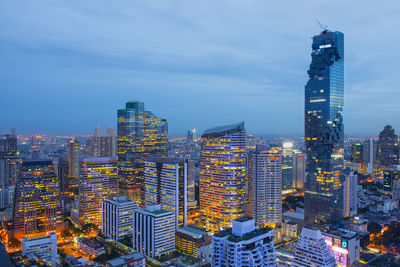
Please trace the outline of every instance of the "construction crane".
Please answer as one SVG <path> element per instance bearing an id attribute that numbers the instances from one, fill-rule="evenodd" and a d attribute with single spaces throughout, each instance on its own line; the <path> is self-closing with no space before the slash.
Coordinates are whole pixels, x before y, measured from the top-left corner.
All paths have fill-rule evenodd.
<path id="1" fill-rule="evenodd" d="M 321 32 L 323 32 L 328 30 L 328 28 L 325 24 L 325 27 L 321 22 L 316 19 L 317 24 L 318 24 L 321 29 Z"/>

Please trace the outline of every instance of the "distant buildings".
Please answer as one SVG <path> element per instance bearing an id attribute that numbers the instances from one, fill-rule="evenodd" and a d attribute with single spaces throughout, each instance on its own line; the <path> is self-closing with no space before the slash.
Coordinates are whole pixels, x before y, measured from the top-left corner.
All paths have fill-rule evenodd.
<path id="1" fill-rule="evenodd" d="M 244 216 L 245 212 L 246 176 L 246 170 L 245 135 L 244 122 L 236 124 L 217 127 L 206 130 L 201 137 L 202 141 L 200 158 L 199 185 L 201 218 L 205 228 L 214 232 L 231 227 L 232 219 L 236 219 Z"/>
<path id="2" fill-rule="evenodd" d="M 350 173 L 346 173 L 345 178 L 343 189 L 344 191 L 343 197 L 344 195 L 344 200 L 343 217 L 349 217 L 353 216 L 357 214 L 357 204 L 358 200 L 357 196 L 358 176 L 359 175 L 352 172 L 348 172 Z"/>
<path id="3" fill-rule="evenodd" d="M 193 130 L 189 130 L 187 134 L 187 142 L 193 142 L 196 138 L 196 129 L 191 129 Z"/>
<path id="4" fill-rule="evenodd" d="M 117 157 L 93 157 L 91 158 L 85 158 L 81 159 L 80 164 L 79 189 L 79 220 L 81 224 L 89 223 L 93 223 L 100 226 L 102 222 L 102 202 L 108 198 L 116 195 L 118 188 Z"/>
<path id="5" fill-rule="evenodd" d="M 117 155 L 116 142 L 117 138 L 113 128 L 107 128 L 106 134 L 102 134 L 101 129 L 102 128 L 96 127 L 93 136 L 91 136 L 87 144 L 87 146 L 88 156 L 93 157 L 116 157 Z"/>
<path id="6" fill-rule="evenodd" d="M 154 205 L 137 210 L 134 214 L 134 222 L 133 227 L 134 231 L 133 236 L 133 249 L 138 252 L 152 258 L 155 258 L 175 251 L 175 215 L 169 211 L 161 209 L 161 205 Z"/>
<path id="7" fill-rule="evenodd" d="M 386 125 L 383 131 L 381 131 L 379 135 L 378 152 L 379 162 L 379 166 L 385 168 L 392 167 L 395 165 L 399 165 L 399 150 L 398 137 L 395 133 L 395 130 L 390 125 Z"/>
<path id="8" fill-rule="evenodd" d="M 269 228 L 256 229 L 254 219 L 244 217 L 232 221 L 232 229 L 227 229 L 214 234 L 212 239 L 213 257 L 212 266 L 276 266 L 276 255 L 273 243 L 273 230 Z"/>
<path id="9" fill-rule="evenodd" d="M 254 218 L 257 226 L 276 225 L 282 223 L 282 156 L 280 150 L 269 150 L 262 146 L 258 145 L 255 151 L 249 154 L 248 185 L 249 206 L 248 211 L 250 217 Z"/>
<path id="10" fill-rule="evenodd" d="M 342 185 L 344 178 L 343 174 L 344 158 L 344 130 L 342 113 L 344 102 L 344 33 L 325 30 L 319 34 L 313 37 L 312 52 L 312 60 L 308 73 L 309 79 L 305 87 L 305 143 L 307 156 L 305 194 L 305 219 L 308 224 L 334 223 L 342 219 L 343 211 L 343 189 Z"/>
<path id="11" fill-rule="evenodd" d="M 305 189 L 305 183 L 306 171 L 305 173 L 306 165 L 306 155 L 302 153 L 298 153 L 293 155 L 293 188 L 294 188 L 299 191 L 304 191 Z"/>
<path id="12" fill-rule="evenodd" d="M 194 195 L 194 188 L 188 188 L 189 184 L 194 187 L 194 161 L 189 160 L 166 158 L 148 158 L 145 163 L 145 202 L 146 206 L 160 204 L 163 209 L 173 212 L 175 214 L 176 226 L 176 230 L 180 226 L 185 226 L 187 223 L 187 205 L 189 196 L 189 192 Z"/>
<path id="13" fill-rule="evenodd" d="M 129 200 L 127 200 L 125 196 L 120 196 L 104 200 L 102 204 L 102 233 L 107 237 L 117 241 L 118 240 L 126 236 L 132 236 L 133 232 L 133 216 L 134 212 L 138 207 L 136 202 Z"/>
<path id="14" fill-rule="evenodd" d="M 150 156 L 168 156 L 168 125 L 167 120 L 156 117 L 152 112 L 144 110 L 144 103 L 137 101 L 126 102 L 126 108 L 118 110 L 118 127 L 117 148 L 119 169 L 120 183 L 121 187 L 128 189 L 139 189 L 143 190 L 144 186 L 144 167 L 145 157 Z M 142 201 L 140 198 L 138 201 Z"/>
<path id="15" fill-rule="evenodd" d="M 31 258 L 39 257 L 41 259 L 46 263 L 46 266 L 50 266 L 54 267 L 57 266 L 58 259 L 57 248 L 57 234 L 54 232 L 49 232 L 51 233 L 47 236 L 36 238 L 31 239 L 27 238 L 22 238 L 22 255 Z"/>
<path id="16" fill-rule="evenodd" d="M 13 229 L 13 234 L 16 239 L 29 238 L 33 238 L 45 236 L 54 231 L 60 232 L 64 229 L 64 225 L 60 195 L 60 189 L 57 177 L 53 165 L 51 161 L 24 161 L 21 166 L 14 194 Z"/>
<path id="17" fill-rule="evenodd" d="M 321 267 L 337 267 L 334 257 L 331 253 L 329 248 L 324 239 L 319 229 L 318 230 L 306 227 L 303 227 L 297 245 L 292 266 L 297 267 L 306 267 L 310 266 Z"/>

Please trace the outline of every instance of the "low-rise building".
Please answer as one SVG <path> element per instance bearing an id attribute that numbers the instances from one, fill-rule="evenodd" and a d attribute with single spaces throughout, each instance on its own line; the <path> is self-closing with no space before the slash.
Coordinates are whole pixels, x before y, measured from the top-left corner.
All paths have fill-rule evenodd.
<path id="1" fill-rule="evenodd" d="M 80 238 L 78 241 L 78 248 L 82 251 L 88 255 L 92 257 L 96 257 L 100 255 L 105 253 L 105 246 L 96 241 L 86 238 Z"/>
<path id="2" fill-rule="evenodd" d="M 198 228 L 190 226 L 184 226 L 186 227 L 179 228 L 176 232 L 176 250 L 182 253 L 196 257 L 197 255 L 197 248 L 205 246 L 211 244 L 211 233 L 210 233 Z"/>
<path id="3" fill-rule="evenodd" d="M 65 262 L 71 267 L 87 267 L 91 266 L 91 262 L 88 260 L 82 257 L 75 258 L 74 256 L 70 255 L 65 258 Z"/>
<path id="4" fill-rule="evenodd" d="M 213 266 L 276 266 L 276 255 L 273 243 L 274 238 L 273 229 L 267 228 L 256 228 L 254 219 L 244 217 L 232 221 L 232 228 L 221 231 L 215 234 L 212 239 L 213 253 Z"/>
<path id="5" fill-rule="evenodd" d="M 106 261 L 106 267 L 145 267 L 146 265 L 146 260 L 145 256 L 139 253 L 132 253 L 132 254 L 120 256 L 121 257 L 116 258 Z"/>
<path id="6" fill-rule="evenodd" d="M 57 250 L 57 236 L 55 232 L 51 232 L 48 236 L 36 238 L 28 239 L 30 238 L 22 238 L 22 255 L 31 258 L 39 258 L 43 260 L 47 265 L 52 266 L 56 266 L 58 257 Z"/>

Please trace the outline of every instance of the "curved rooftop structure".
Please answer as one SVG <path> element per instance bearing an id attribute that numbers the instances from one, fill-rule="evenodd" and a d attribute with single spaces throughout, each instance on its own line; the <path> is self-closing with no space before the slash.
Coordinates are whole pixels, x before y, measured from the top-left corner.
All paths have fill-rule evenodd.
<path id="1" fill-rule="evenodd" d="M 214 127 L 206 130 L 205 130 L 201 137 L 204 138 L 212 138 L 234 133 L 239 132 L 244 130 L 244 121 L 234 124 Z"/>

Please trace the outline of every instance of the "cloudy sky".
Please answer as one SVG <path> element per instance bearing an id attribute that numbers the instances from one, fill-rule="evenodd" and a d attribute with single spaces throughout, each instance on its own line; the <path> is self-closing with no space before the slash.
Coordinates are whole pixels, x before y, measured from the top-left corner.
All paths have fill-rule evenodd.
<path id="1" fill-rule="evenodd" d="M 185 0 L 119 1 L 92 0 L 88 1 L 24 1 L 2 0 L 0 4 L 0 132 L 8 132 L 12 126 L 20 133 L 76 134 L 92 132 L 95 126 L 116 126 L 116 112 L 129 100 L 145 101 L 145 108 L 169 120 L 169 133 L 183 133 L 194 127 L 201 132 L 207 128 L 245 120 L 247 132 L 259 134 L 303 134 L 304 86 L 307 80 L 307 71 L 311 58 L 311 37 L 319 32 L 318 19 L 331 30 L 341 30 L 345 36 L 345 133 L 349 135 L 376 135 L 388 122 L 400 132 L 400 50 L 400 1 L 352 0 L 321 1 L 317 0 L 287 1 L 246 0 L 189 1 Z"/>

